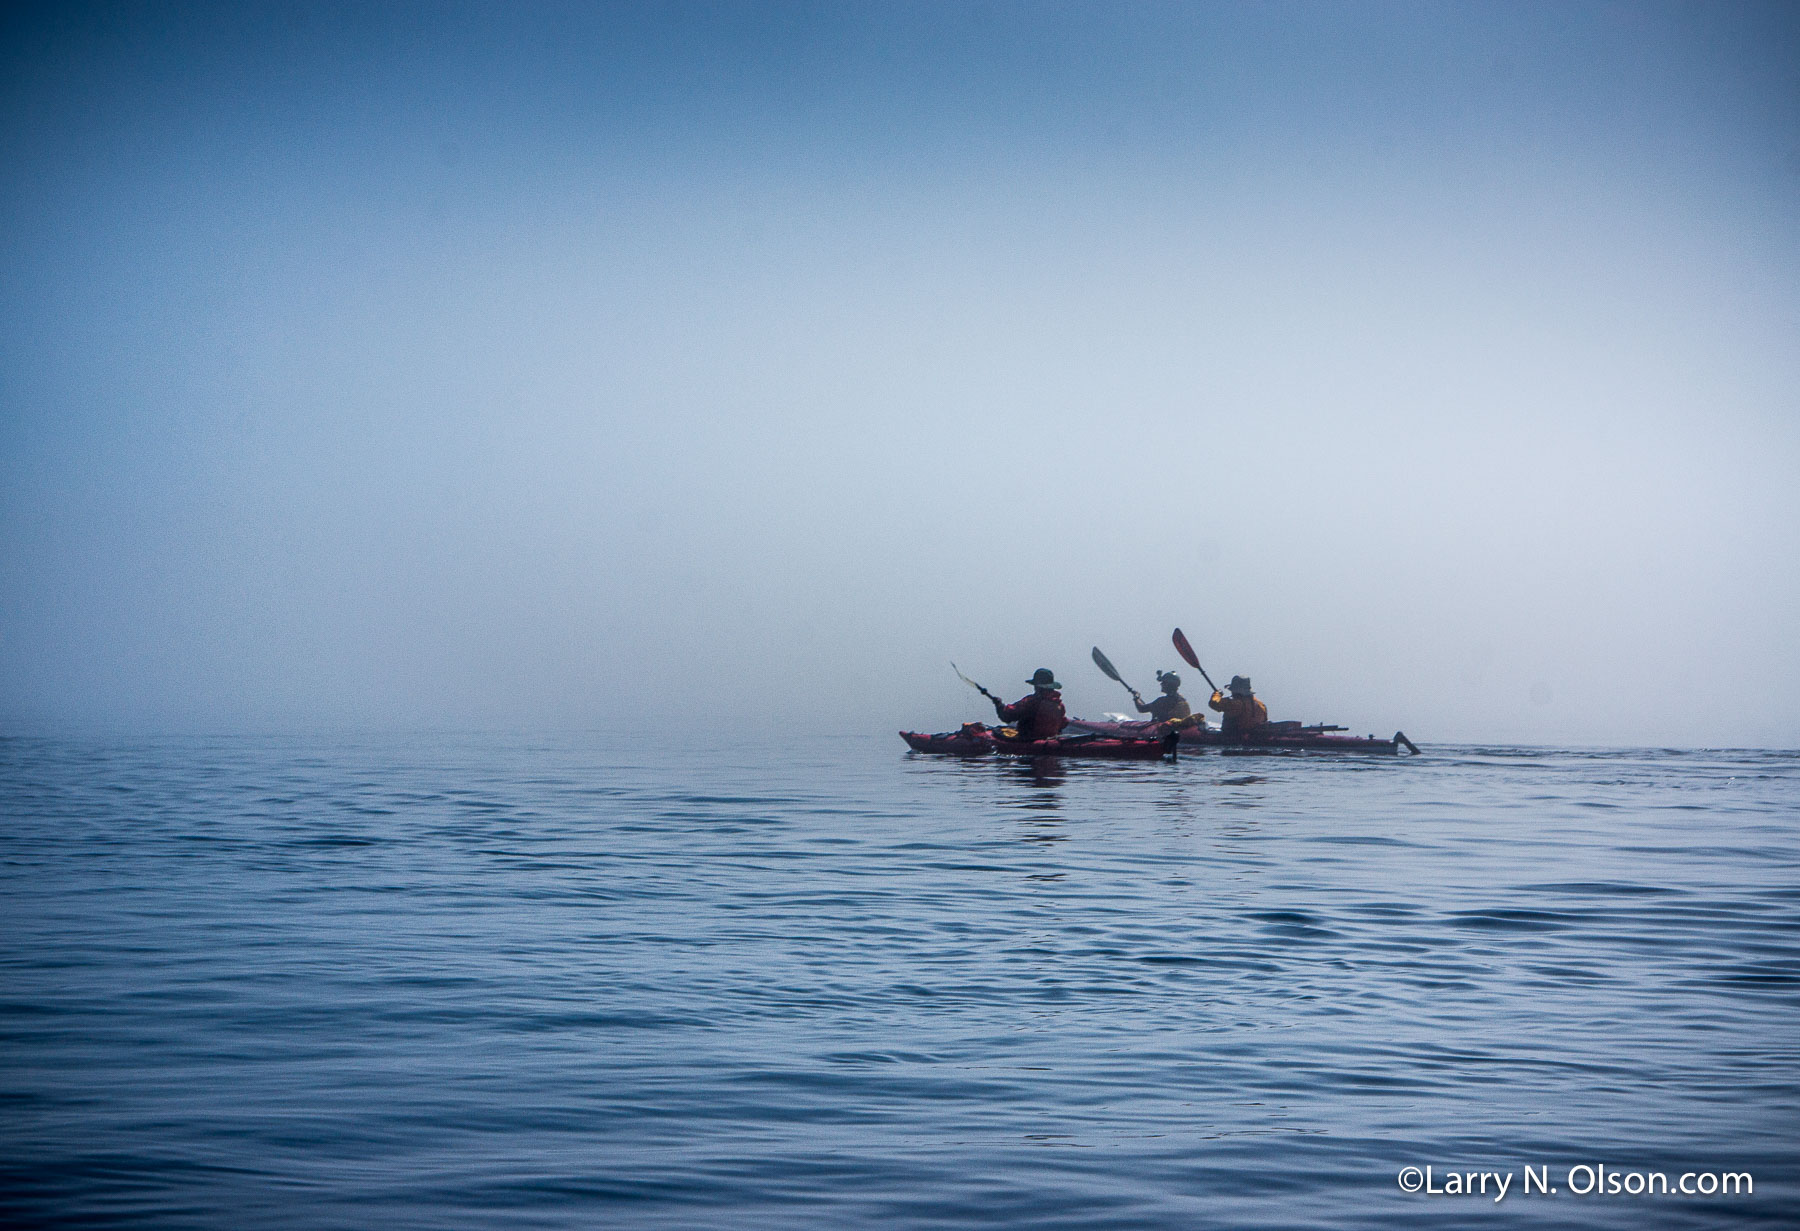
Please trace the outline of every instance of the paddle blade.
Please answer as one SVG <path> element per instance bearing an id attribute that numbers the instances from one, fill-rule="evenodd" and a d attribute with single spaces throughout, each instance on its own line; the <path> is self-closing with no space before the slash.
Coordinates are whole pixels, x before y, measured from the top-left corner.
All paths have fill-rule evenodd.
<path id="1" fill-rule="evenodd" d="M 1175 628 L 1172 639 L 1174 646 L 1182 658 L 1191 666 L 1197 670 L 1201 669 L 1197 657 L 1188 640 L 1180 629 Z"/>
<path id="2" fill-rule="evenodd" d="M 953 670 L 962 681 L 972 688 L 986 696 L 991 696 L 985 688 L 961 672 L 953 661 L 951 663 Z"/>
<path id="3" fill-rule="evenodd" d="M 1094 647 L 1092 651 L 1093 660 L 1102 672 L 1114 680 L 1123 683 L 1120 675 L 1098 647 Z"/>

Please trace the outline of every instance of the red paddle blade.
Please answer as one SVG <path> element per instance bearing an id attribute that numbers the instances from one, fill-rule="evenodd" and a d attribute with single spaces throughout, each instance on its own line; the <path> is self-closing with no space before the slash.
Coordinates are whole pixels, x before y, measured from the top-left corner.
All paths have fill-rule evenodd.
<path id="1" fill-rule="evenodd" d="M 1200 669 L 1199 661 L 1188 640 L 1180 629 L 1175 628 L 1172 639 L 1175 649 L 1188 664 L 1198 670 Z"/>

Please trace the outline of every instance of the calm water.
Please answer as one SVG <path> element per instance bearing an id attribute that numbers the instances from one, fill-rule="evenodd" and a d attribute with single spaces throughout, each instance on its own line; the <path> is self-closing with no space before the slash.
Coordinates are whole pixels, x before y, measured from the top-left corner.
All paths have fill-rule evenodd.
<path id="1" fill-rule="evenodd" d="M 1555 752 L 1435 747 L 1416 760 L 1191 757 L 1161 765 L 958 763 L 909 755 L 893 736 L 672 754 L 616 741 L 0 742 L 0 1221 L 21 1225 L 170 1227 L 983 1227 L 1800 1226 L 1800 753 Z M 1572 1196 L 1566 1173 L 1580 1163 L 1622 1172 L 1751 1172 L 1751 1197 Z M 1507 1198 L 1405 1195 L 1395 1177 L 1404 1166 L 1512 1174 Z M 1521 1195 L 1524 1166 L 1547 1168 L 1559 1195 Z"/>

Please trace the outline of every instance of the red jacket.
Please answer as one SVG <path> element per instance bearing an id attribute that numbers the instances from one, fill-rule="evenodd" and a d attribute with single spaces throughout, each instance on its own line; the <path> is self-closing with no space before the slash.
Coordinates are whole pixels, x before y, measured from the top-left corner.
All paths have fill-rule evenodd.
<path id="1" fill-rule="evenodd" d="M 997 706 L 997 712 L 1002 720 L 1016 726 L 1022 739 L 1035 740 L 1052 738 L 1060 734 L 1066 724 L 1066 715 L 1060 693 L 1054 690 L 1041 693 L 1034 692 L 1011 705 Z"/>

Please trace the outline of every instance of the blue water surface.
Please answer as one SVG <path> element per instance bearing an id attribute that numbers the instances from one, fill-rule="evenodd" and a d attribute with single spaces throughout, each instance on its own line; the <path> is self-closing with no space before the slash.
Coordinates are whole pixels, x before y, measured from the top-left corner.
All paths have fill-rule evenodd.
<path id="1" fill-rule="evenodd" d="M 637 738 L 364 737 L 358 739 L 0 740 L 0 1221 L 19 1226 L 210 1228 L 1248 1228 L 1428 1226 L 1797 1227 L 1800 1211 L 1800 754 L 1750 751 L 1570 751 L 1428 746 L 1420 758 L 1184 756 L 1178 764 L 960 761 L 909 754 L 893 737 L 672 748 Z M 1706 1197 L 1572 1194 L 1571 1167 L 1626 1173 L 1750 1172 L 1753 1194 Z M 1511 1174 L 1508 1196 L 1404 1193 L 1396 1179 L 1403 1167 Z M 1524 1167 L 1543 1168 L 1558 1193 L 1521 1193 Z"/>

